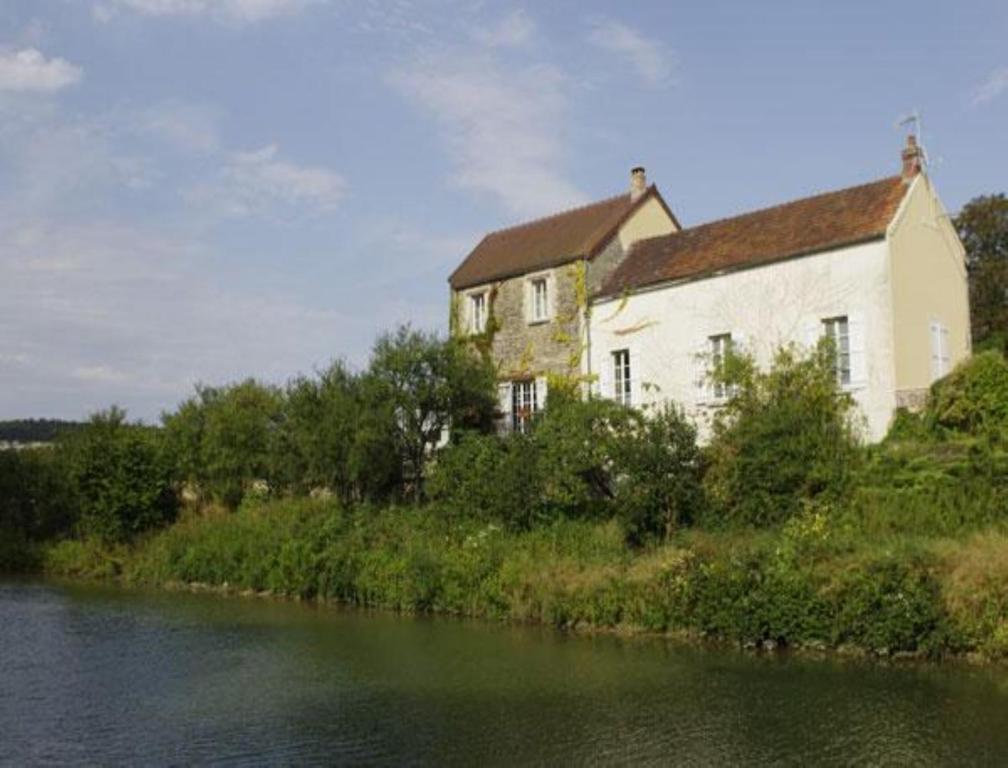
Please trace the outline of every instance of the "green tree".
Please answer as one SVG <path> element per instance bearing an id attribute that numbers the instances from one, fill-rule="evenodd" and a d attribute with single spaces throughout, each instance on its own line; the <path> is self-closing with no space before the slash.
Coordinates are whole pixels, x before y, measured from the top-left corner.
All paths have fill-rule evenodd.
<path id="1" fill-rule="evenodd" d="M 1003 350 L 1008 339 L 1008 198 L 1003 194 L 976 197 L 969 201 L 953 221 L 965 248 L 970 292 L 973 343 L 978 346 L 997 346 Z"/>
<path id="2" fill-rule="evenodd" d="M 792 347 L 778 349 L 770 369 L 762 372 L 749 356 L 732 356 L 720 375 L 732 396 L 713 418 L 713 436 L 707 451 L 709 465 L 704 481 L 714 509 L 726 523 L 761 526 L 782 522 L 797 513 L 803 500 L 840 496 L 850 480 L 858 454 L 852 398 L 839 387 L 836 376 L 834 347 L 826 339 L 812 352 L 804 356 Z"/>
<path id="3" fill-rule="evenodd" d="M 425 469 L 433 451 L 449 428 L 458 433 L 471 429 L 489 431 L 492 427 L 496 405 L 495 374 L 490 364 L 468 350 L 462 343 L 402 326 L 395 332 L 381 336 L 375 344 L 367 376 L 367 389 L 371 407 L 384 416 L 403 467 L 403 474 L 410 486 L 410 493 L 417 503 L 422 498 Z"/>
<path id="4" fill-rule="evenodd" d="M 201 490 L 229 507 L 236 508 L 253 482 L 273 480 L 278 427 L 282 415 L 283 395 L 277 388 L 249 380 L 219 388 L 199 386 L 194 397 L 183 403 L 176 413 L 163 415 L 167 439 L 181 479 L 198 485 Z"/>
<path id="5" fill-rule="evenodd" d="M 146 530 L 169 522 L 175 514 L 176 502 L 172 480 L 172 467 L 160 429 L 126 422 L 126 412 L 115 407 L 93 415 L 84 428 L 67 436 L 58 447 L 79 507 L 79 528 L 81 533 L 110 541 L 124 541 Z"/>
<path id="6" fill-rule="evenodd" d="M 359 379 L 338 361 L 315 377 L 300 376 L 287 385 L 275 462 L 279 482 L 292 491 L 304 493 L 316 488 L 329 489 L 346 502 L 356 498 L 356 479 L 351 460 L 360 426 L 362 405 Z"/>

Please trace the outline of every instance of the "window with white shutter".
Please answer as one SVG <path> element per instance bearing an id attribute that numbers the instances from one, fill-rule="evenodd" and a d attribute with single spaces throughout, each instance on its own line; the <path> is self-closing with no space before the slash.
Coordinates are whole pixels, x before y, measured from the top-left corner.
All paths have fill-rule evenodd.
<path id="1" fill-rule="evenodd" d="M 512 400 L 511 416 L 512 420 L 512 429 L 517 432 L 527 433 L 531 426 L 535 412 L 539 410 L 539 404 L 537 396 L 536 380 L 513 381 L 511 386 Z"/>
<path id="2" fill-rule="evenodd" d="M 628 406 L 632 405 L 632 385 L 629 350 L 624 349 L 611 352 L 613 371 L 613 396 L 616 401 Z"/>
<path id="3" fill-rule="evenodd" d="M 725 399 L 732 394 L 730 386 L 723 381 L 727 360 L 731 353 L 733 341 L 731 333 L 713 335 L 709 337 L 709 357 L 710 395 L 717 400 Z"/>
<path id="4" fill-rule="evenodd" d="M 824 319 L 822 323 L 824 336 L 832 340 L 834 357 L 834 366 L 837 383 L 841 386 L 849 386 L 852 380 L 850 334 L 849 322 L 847 315 Z"/>

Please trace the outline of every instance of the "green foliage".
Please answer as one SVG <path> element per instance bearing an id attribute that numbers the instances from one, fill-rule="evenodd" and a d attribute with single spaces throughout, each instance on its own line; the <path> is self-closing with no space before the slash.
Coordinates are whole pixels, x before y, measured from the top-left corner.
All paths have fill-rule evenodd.
<path id="1" fill-rule="evenodd" d="M 678 527 L 696 522 L 705 510 L 706 500 L 702 482 L 702 456 L 697 444 L 697 429 L 675 405 L 669 404 L 638 422 L 633 438 L 616 445 L 616 463 L 620 470 L 616 489 L 617 509 L 631 540 L 639 543 L 649 536 L 670 536 Z"/>
<path id="2" fill-rule="evenodd" d="M 182 480 L 194 483 L 216 500 L 235 508 L 255 481 L 268 481 L 271 475 L 283 397 L 276 388 L 250 380 L 220 388 L 198 386 L 194 397 L 183 403 L 175 414 L 164 414 L 163 420 L 168 443 Z"/>
<path id="3" fill-rule="evenodd" d="M 541 521 L 539 490 L 540 483 L 534 444 L 527 435 L 515 434 L 507 437 L 467 433 L 439 453 L 428 480 L 427 490 L 430 498 L 447 513 L 456 518 L 467 517 L 499 522 L 515 530 L 528 529 Z"/>
<path id="4" fill-rule="evenodd" d="M 167 523 L 174 517 L 176 501 L 172 486 L 172 466 L 163 444 L 162 434 L 155 428 L 126 423 L 124 411 L 114 408 L 94 415 L 84 428 L 67 437 L 59 449 L 79 510 L 78 527 L 81 533 L 107 541 L 123 541 L 151 528 Z"/>
<path id="5" fill-rule="evenodd" d="M 55 441 L 60 435 L 80 428 L 84 426 L 79 422 L 68 421 L 56 419 L 18 419 L 12 420 L 0 421 L 0 441 L 9 441 L 19 443 L 47 443 Z"/>
<path id="6" fill-rule="evenodd" d="M 469 435 L 440 452 L 429 483 L 430 496 L 454 515 L 496 520 L 517 531 L 558 519 L 620 519 L 629 539 L 639 544 L 650 537 L 668 535 L 676 526 L 696 518 L 703 504 L 700 458 L 695 430 L 678 410 L 670 407 L 647 420 L 638 412 L 605 399 L 584 401 L 552 392 L 546 410 L 538 415 L 530 434 L 512 433 L 504 437 Z"/>
<path id="7" fill-rule="evenodd" d="M 924 414 L 925 422 L 933 431 L 946 434 L 952 432 L 999 439 L 1008 438 L 1008 364 L 1000 352 L 988 351 L 973 356 L 962 363 L 948 375 L 932 384 Z"/>
<path id="8" fill-rule="evenodd" d="M 77 542 L 52 548 L 46 557 L 50 571 L 81 574 L 118 573 L 129 582 L 147 584 L 190 583 L 344 602 L 411 612 L 435 612 L 542 622 L 563 627 L 630 628 L 691 633 L 747 646 L 849 647 L 883 655 L 904 652 L 933 655 L 966 649 L 1001 655 L 1008 596 L 1003 575 L 1008 573 L 1008 538 L 989 532 L 969 543 L 948 542 L 948 551 L 906 545 L 896 550 L 850 539 L 832 525 L 829 511 L 808 507 L 774 534 L 701 534 L 681 531 L 671 543 L 642 550 L 627 547 L 621 526 L 608 522 L 557 520 L 526 531 L 511 531 L 487 521 L 448 517 L 432 506 L 409 510 L 358 506 L 349 508 L 332 501 L 286 500 L 244 505 L 235 513 L 190 516 L 126 551 Z"/>
<path id="9" fill-rule="evenodd" d="M 419 501 L 422 497 L 426 466 L 434 449 L 449 426 L 461 432 L 470 429 L 488 431 L 492 428 L 496 402 L 496 383 L 494 370 L 487 360 L 473 354 L 457 339 L 447 340 L 402 326 L 395 333 L 383 335 L 375 344 L 367 376 L 368 405 L 378 414 L 383 414 L 382 425 L 390 428 L 393 441 L 402 462 L 404 476 L 409 480 L 414 500 Z"/>
<path id="10" fill-rule="evenodd" d="M 802 356 L 793 348 L 780 348 L 769 371 L 760 371 L 749 357 L 731 356 L 721 375 L 733 394 L 725 406 L 718 411 L 713 422 L 713 436 L 708 449 L 709 468 L 705 480 L 717 522 L 739 525 L 765 526 L 780 523 L 795 514 L 808 499 L 840 497 L 848 486 L 858 455 L 857 433 L 852 420 L 852 398 L 840 390 L 836 380 L 833 350 L 826 340 L 808 356 Z"/>
<path id="11" fill-rule="evenodd" d="M 969 282 L 973 342 L 980 347 L 990 341 L 1004 350 L 1004 339 L 1008 331 L 1008 214 L 1008 198 L 1003 194 L 976 197 L 967 203 L 953 222 L 965 247 Z"/>

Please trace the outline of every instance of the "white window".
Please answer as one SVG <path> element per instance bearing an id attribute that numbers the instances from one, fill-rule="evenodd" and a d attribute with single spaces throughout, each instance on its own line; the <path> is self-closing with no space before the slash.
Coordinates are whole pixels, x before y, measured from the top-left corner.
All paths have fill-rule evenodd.
<path id="1" fill-rule="evenodd" d="M 547 320 L 549 317 L 549 291 L 548 280 L 546 277 L 531 279 L 530 288 L 531 309 L 530 318 L 530 322 L 538 322 Z"/>
<path id="2" fill-rule="evenodd" d="M 732 350 L 732 338 L 730 333 L 710 336 L 708 340 L 709 345 L 711 382 L 710 391 L 712 396 L 716 399 L 723 399 L 731 395 L 731 388 L 723 380 L 726 362 Z"/>
<path id="3" fill-rule="evenodd" d="M 948 328 L 939 321 L 931 321 L 930 325 L 932 381 L 941 378 L 949 372 L 950 368 L 949 333 Z"/>
<path id="4" fill-rule="evenodd" d="M 536 380 L 514 381 L 511 386 L 512 402 L 511 412 L 512 416 L 512 429 L 517 432 L 526 433 L 531 425 L 534 413 L 539 409 L 537 397 Z"/>
<path id="5" fill-rule="evenodd" d="M 485 330 L 487 317 L 486 308 L 486 292 L 475 293 L 470 295 L 470 333 L 481 333 Z"/>
<path id="6" fill-rule="evenodd" d="M 835 371 L 838 384 L 842 386 L 850 385 L 852 380 L 851 371 L 851 357 L 850 330 L 847 316 L 840 316 L 822 320 L 823 335 L 832 340 L 835 354 Z"/>
<path id="7" fill-rule="evenodd" d="M 616 401 L 628 406 L 632 405 L 632 386 L 629 350 L 624 349 L 612 352 L 613 370 L 613 396 Z"/>

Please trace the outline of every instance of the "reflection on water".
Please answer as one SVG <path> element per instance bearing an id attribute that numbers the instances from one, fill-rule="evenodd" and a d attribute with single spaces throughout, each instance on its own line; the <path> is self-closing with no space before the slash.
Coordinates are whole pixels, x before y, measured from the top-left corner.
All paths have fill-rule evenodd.
<path id="1" fill-rule="evenodd" d="M 939 666 L 887 667 L 861 663 L 761 657 L 680 647 L 657 641 L 572 637 L 546 630 L 372 614 L 287 604 L 73 586 L 0 583 L 0 763 L 173 764 L 220 761 L 242 764 L 370 763 L 481 764 L 576 763 L 1008 765 L 1008 672 Z"/>

